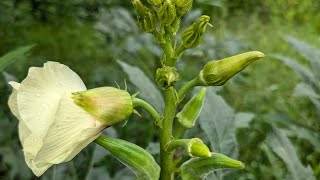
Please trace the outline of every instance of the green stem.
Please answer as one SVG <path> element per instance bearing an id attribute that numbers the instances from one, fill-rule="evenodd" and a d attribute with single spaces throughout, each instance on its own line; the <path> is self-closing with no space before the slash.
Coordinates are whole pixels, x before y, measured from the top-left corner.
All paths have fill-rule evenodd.
<path id="1" fill-rule="evenodd" d="M 185 132 L 186 128 L 178 122 L 177 122 L 174 130 L 174 134 L 173 135 L 174 139 L 176 139 L 180 138 L 183 134 Z"/>
<path id="2" fill-rule="evenodd" d="M 173 179 L 173 161 L 172 163 L 173 157 L 173 153 L 171 152 L 166 152 L 165 150 L 166 146 L 172 139 L 172 131 L 173 121 L 175 116 L 176 104 L 176 98 L 175 91 L 173 87 L 168 88 L 170 89 L 164 91 L 165 101 L 165 105 L 164 116 L 162 124 L 162 129 L 160 129 L 160 147 L 161 167 L 160 180 L 169 180 Z"/>
<path id="3" fill-rule="evenodd" d="M 198 75 L 197 77 L 188 82 L 182 86 L 180 90 L 178 92 L 178 102 L 181 102 L 184 98 L 187 92 L 188 91 L 195 87 L 200 85 L 200 80 L 199 82 Z"/>
<path id="4" fill-rule="evenodd" d="M 163 49 L 166 57 L 164 65 L 174 67 L 175 65 L 176 60 L 173 56 L 174 50 L 172 46 L 172 41 L 171 36 L 172 38 L 172 33 L 170 28 L 169 26 L 165 26 L 164 29 L 165 29 L 165 33 L 164 38 L 165 42 L 162 46 Z"/>
<path id="5" fill-rule="evenodd" d="M 186 48 L 183 44 L 182 42 L 177 49 L 175 51 L 175 56 L 178 57 L 179 57 L 184 50 L 186 50 Z"/>
<path id="6" fill-rule="evenodd" d="M 169 142 L 166 146 L 166 149 L 164 149 L 168 152 L 171 152 L 175 150 L 178 147 L 186 147 L 187 145 L 190 141 L 190 139 L 176 139 L 178 140 L 173 140 Z"/>
<path id="7" fill-rule="evenodd" d="M 156 125 L 160 127 L 161 127 L 161 116 L 159 114 L 150 104 L 143 100 L 138 98 L 134 98 L 133 101 L 133 106 L 136 107 L 140 107 L 146 110 L 154 119 Z"/>

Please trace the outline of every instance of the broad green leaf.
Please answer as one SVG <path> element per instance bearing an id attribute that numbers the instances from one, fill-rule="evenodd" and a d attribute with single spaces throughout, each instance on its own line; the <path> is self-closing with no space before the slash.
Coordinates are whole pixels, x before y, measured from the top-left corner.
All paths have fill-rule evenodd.
<path id="1" fill-rule="evenodd" d="M 278 60 L 279 60 L 287 66 L 298 73 L 303 81 L 306 82 L 312 83 L 312 84 L 317 86 L 318 85 L 318 81 L 310 70 L 298 63 L 297 62 L 295 59 L 291 59 L 291 58 L 280 55 L 272 55 L 272 57 Z"/>
<path id="2" fill-rule="evenodd" d="M 121 61 L 118 61 L 124 72 L 126 72 L 129 77 L 129 79 L 140 91 L 139 95 L 147 101 L 157 109 L 157 110 L 162 112 L 164 108 L 164 102 L 163 97 L 161 93 L 152 81 L 138 68 Z"/>
<path id="3" fill-rule="evenodd" d="M 274 127 L 273 126 L 272 130 L 267 136 L 266 142 L 277 155 L 283 160 L 287 167 L 287 169 L 289 173 L 292 180 L 300 180 L 302 179 L 315 180 L 315 177 L 313 176 L 313 172 L 310 166 L 305 167 L 300 161 L 296 152 L 293 145 L 283 131 Z"/>
<path id="4" fill-rule="evenodd" d="M 209 174 L 216 170 L 221 169 L 231 168 L 238 169 L 243 169 L 245 166 L 242 162 L 232 159 L 222 154 L 218 153 L 211 153 L 212 155 L 211 157 L 201 158 L 192 158 L 184 163 L 180 166 L 182 180 L 202 180 L 206 178 Z"/>
<path id="5" fill-rule="evenodd" d="M 138 180 L 158 180 L 160 173 L 160 168 L 159 166 L 151 155 L 146 151 L 140 147 L 136 145 L 129 142 L 123 140 L 100 136 L 94 141 L 98 144 L 106 149 L 122 163 L 132 170 L 133 172 L 136 176 Z"/>
<path id="6" fill-rule="evenodd" d="M 254 113 L 246 112 L 238 112 L 240 113 L 236 113 L 235 118 L 235 127 L 238 128 L 248 128 L 251 121 L 254 119 L 255 115 Z"/>
<path id="7" fill-rule="evenodd" d="M 285 132 L 287 136 L 292 137 L 296 137 L 307 140 L 308 141 L 314 146 L 315 150 L 316 151 L 320 153 L 320 134 L 305 128 L 296 126 L 290 126 L 290 128 L 288 130 L 286 129 L 281 130 Z"/>
<path id="8" fill-rule="evenodd" d="M 27 46 L 21 47 L 15 50 L 11 51 L 3 56 L 1 57 L 0 58 L 0 72 L 2 71 L 8 66 L 20 57 L 24 55 L 27 52 L 33 47 L 34 47 L 34 45 L 31 45 Z"/>
<path id="9" fill-rule="evenodd" d="M 294 90 L 294 91 L 293 95 L 296 96 L 305 96 L 311 98 L 309 99 L 318 98 L 320 99 L 320 95 L 315 92 L 313 88 L 309 85 L 304 83 L 300 83 L 298 84 L 297 84 Z"/>
<path id="10" fill-rule="evenodd" d="M 204 104 L 203 105 L 202 110 L 199 121 L 200 126 L 208 136 L 211 144 L 211 151 L 225 154 L 231 157 L 236 158 L 238 154 L 237 144 L 235 136 L 235 123 L 234 125 L 235 115 L 234 110 L 228 105 L 222 97 L 216 94 L 213 88 L 207 88 L 207 92 Z"/>
<path id="11" fill-rule="evenodd" d="M 310 62 L 313 72 L 319 77 L 320 77 L 320 50 L 315 47 L 312 46 L 303 41 L 297 39 L 291 36 L 285 36 L 284 38 L 293 48 L 296 51 Z"/>

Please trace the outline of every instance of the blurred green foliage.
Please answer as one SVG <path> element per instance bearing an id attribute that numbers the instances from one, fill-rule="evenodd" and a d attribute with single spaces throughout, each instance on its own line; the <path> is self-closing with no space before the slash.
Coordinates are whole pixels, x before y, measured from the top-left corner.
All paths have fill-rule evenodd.
<path id="1" fill-rule="evenodd" d="M 213 28 L 209 29 L 202 44 L 196 49 L 187 51 L 178 63 L 180 77 L 184 83 L 194 77 L 206 62 L 250 50 L 258 50 L 264 52 L 267 56 L 264 60 L 251 66 L 224 86 L 213 91 L 212 97 L 225 97 L 221 101 L 224 106 L 230 108 L 235 117 L 228 121 L 235 121 L 235 132 L 236 142 L 231 138 L 239 153 L 238 158 L 247 165 L 244 171 L 227 171 L 209 175 L 207 179 L 298 179 L 292 169 L 311 177 L 320 178 L 320 167 L 319 134 L 320 130 L 319 119 L 319 111 L 312 100 L 292 95 L 297 84 L 301 81 L 296 73 L 269 55 L 278 54 L 290 57 L 303 66 L 309 66 L 307 61 L 293 50 L 295 48 L 282 39 L 286 34 L 304 41 L 320 50 L 320 34 L 320 0 L 281 0 L 277 1 L 267 0 L 197 0 L 191 13 L 183 19 L 182 26 L 186 27 L 203 13 L 211 15 Z M 18 61 L 1 72 L 0 83 L 0 179 L 35 179 L 25 164 L 17 134 L 17 121 L 11 114 L 7 106 L 7 100 L 11 90 L 6 81 L 13 80 L 21 81 L 25 77 L 29 66 L 40 66 L 48 60 L 58 61 L 69 66 L 82 77 L 88 88 L 99 86 L 115 86 L 115 80 L 124 88 L 124 79 L 130 80 L 117 62 L 120 60 L 141 69 L 147 77 L 153 80 L 156 67 L 160 65 L 158 60 L 161 54 L 152 37 L 139 31 L 135 23 L 135 15 L 130 1 L 106 0 L 1 0 L 0 5 L 0 58 L 13 49 L 30 44 L 37 44 L 28 55 L 20 56 Z M 75 161 L 54 167 L 44 175 L 41 179 L 76 179 L 131 179 L 135 176 L 107 152 L 93 144 L 76 157 Z M 105 131 L 109 136 L 121 138 L 139 145 L 150 150 L 158 159 L 157 145 L 157 130 L 147 114 L 142 113 L 142 119 L 134 115 L 123 128 L 120 124 Z M 209 130 L 202 131 L 201 123 L 194 129 L 186 132 L 185 137 L 200 137 L 207 142 L 213 141 L 207 135 Z M 129 82 L 129 92 L 134 93 L 142 88 Z M 281 153 L 276 147 L 283 146 L 286 153 Z M 93 163 L 92 169 L 82 165 Z M 316 55 L 314 61 L 320 61 L 320 56 Z M 221 106 L 214 104 L 217 112 Z M 87 157 L 95 154 L 93 160 Z M 296 166 L 287 166 L 292 162 Z M 316 82 L 320 84 L 319 77 Z"/>

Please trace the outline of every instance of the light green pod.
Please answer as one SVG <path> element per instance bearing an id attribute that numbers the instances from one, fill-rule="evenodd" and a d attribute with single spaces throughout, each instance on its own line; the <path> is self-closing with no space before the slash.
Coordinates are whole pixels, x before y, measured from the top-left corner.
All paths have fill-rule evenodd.
<path id="1" fill-rule="evenodd" d="M 211 157 L 205 157 L 193 158 L 187 161 L 180 166 L 180 168 L 182 180 L 203 180 L 210 173 L 215 170 L 228 168 L 239 169 L 244 169 L 245 167 L 244 163 L 241 162 L 230 158 L 222 154 L 218 153 L 211 153 Z"/>
<path id="2" fill-rule="evenodd" d="M 203 68 L 198 77 L 199 77 L 200 81 L 201 81 L 201 85 L 208 86 L 220 86 L 224 84 L 232 77 L 236 74 L 244 69 L 250 64 L 255 61 L 264 57 L 264 54 L 258 51 L 252 51 L 230 57 L 220 60 L 213 60 L 207 63 Z"/>
<path id="3" fill-rule="evenodd" d="M 132 99 L 130 95 L 127 91 L 111 87 L 99 87 L 101 88 L 96 88 L 85 91 L 78 92 L 72 93 L 72 98 L 76 104 L 95 118 L 101 123 L 107 126 L 110 126 L 125 120 L 132 114 L 133 110 L 133 106 Z"/>
<path id="4" fill-rule="evenodd" d="M 203 104 L 205 98 L 206 90 L 205 88 L 202 88 L 184 107 L 177 115 L 177 119 L 183 126 L 187 128 L 191 128 L 194 126 L 197 119 L 201 111 Z"/>

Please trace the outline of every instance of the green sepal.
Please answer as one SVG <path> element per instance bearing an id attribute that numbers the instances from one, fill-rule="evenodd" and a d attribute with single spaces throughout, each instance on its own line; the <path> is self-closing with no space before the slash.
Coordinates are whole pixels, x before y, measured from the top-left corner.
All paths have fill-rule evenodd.
<path id="1" fill-rule="evenodd" d="M 194 126 L 197 119 L 202 109 L 203 103 L 205 98 L 206 90 L 205 88 L 202 88 L 184 107 L 176 116 L 178 121 L 186 128 L 191 128 Z"/>
<path id="2" fill-rule="evenodd" d="M 188 12 L 189 12 L 192 7 L 193 1 L 194 0 L 174 0 L 174 2 L 176 6 L 177 17 L 178 16 L 180 18 L 186 14 Z"/>
<path id="3" fill-rule="evenodd" d="M 192 158 L 184 163 L 180 166 L 182 180 L 201 180 L 205 179 L 206 176 L 213 171 L 220 169 L 232 168 L 235 169 L 244 169 L 245 167 L 244 163 L 241 162 L 230 158 L 222 154 L 218 153 L 211 153 L 211 157 Z"/>
<path id="4" fill-rule="evenodd" d="M 122 163 L 133 171 L 137 178 L 135 179 L 140 180 L 158 180 L 160 175 L 160 168 L 159 166 L 151 155 L 146 151 L 140 147 L 132 143 L 119 139 L 115 139 L 108 137 L 104 137 L 100 136 L 94 141 L 98 144 L 107 150 Z"/>

